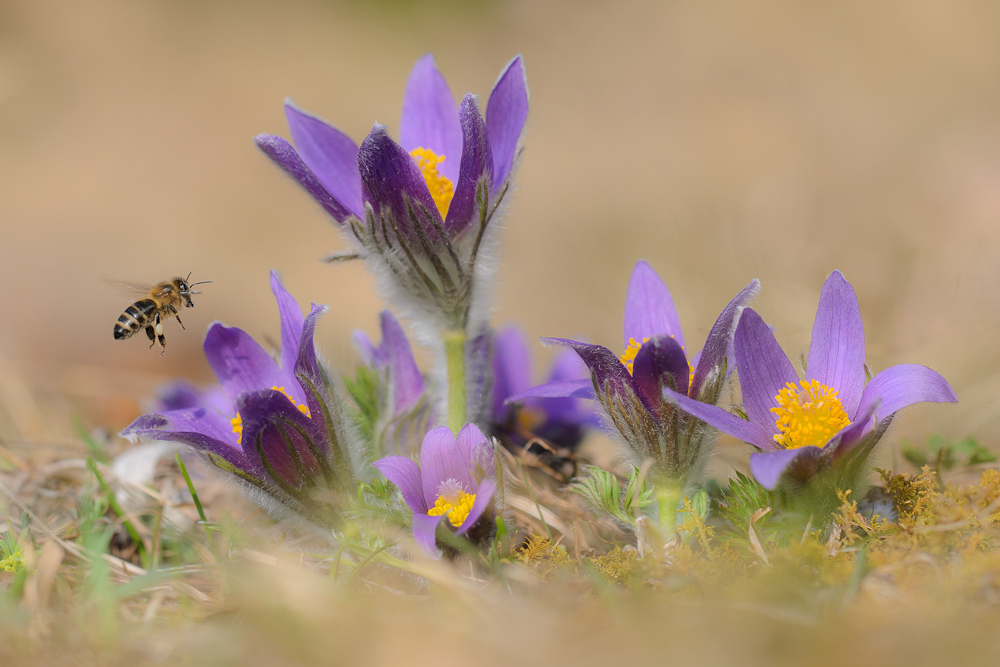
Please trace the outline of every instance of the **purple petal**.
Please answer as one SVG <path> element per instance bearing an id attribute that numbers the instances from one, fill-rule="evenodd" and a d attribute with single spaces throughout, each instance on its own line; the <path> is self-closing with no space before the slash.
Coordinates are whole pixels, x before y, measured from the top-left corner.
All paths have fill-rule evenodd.
<path id="1" fill-rule="evenodd" d="M 668 288 L 659 276 L 647 262 L 641 260 L 636 263 L 629 283 L 625 306 L 623 334 L 623 347 L 628 348 L 631 339 L 641 344 L 644 339 L 660 335 L 671 335 L 683 348 L 684 342 L 678 315 Z"/>
<path id="2" fill-rule="evenodd" d="M 431 196 L 426 182 L 414 159 L 400 146 L 390 138 L 385 127 L 376 123 L 360 147 L 359 160 L 363 199 L 380 215 L 391 213 L 403 234 L 413 233 L 413 226 L 407 204 L 407 198 L 413 203 L 416 215 L 423 217 L 426 212 L 439 226 L 443 224 L 437 207 Z M 429 238 L 438 238 L 429 220 L 424 224 Z"/>
<path id="3" fill-rule="evenodd" d="M 660 335 L 652 337 L 642 345 L 634 360 L 632 377 L 645 394 L 651 404 L 656 405 L 660 402 L 661 389 L 669 385 L 669 378 L 673 379 L 673 386 L 678 392 L 686 395 L 688 390 L 689 374 L 688 362 L 684 351 L 675 339 L 667 335 Z"/>
<path id="4" fill-rule="evenodd" d="M 316 323 L 319 317 L 327 312 L 328 307 L 312 304 L 309 315 L 304 320 L 301 337 L 298 347 L 298 356 L 294 365 L 294 382 L 290 382 L 286 389 L 298 403 L 305 403 L 309 410 L 312 417 L 320 418 L 324 406 L 320 405 L 320 400 L 328 403 L 333 399 L 327 393 L 327 383 L 320 368 L 315 349 L 314 336 Z M 311 389 L 303 384 L 303 376 L 320 394 L 319 400 Z"/>
<path id="5" fill-rule="evenodd" d="M 418 403 L 425 391 L 424 379 L 413 355 L 409 341 L 401 327 L 390 311 L 383 310 L 380 317 L 383 340 L 382 346 L 387 354 L 390 368 L 393 395 L 392 402 L 394 415 L 407 413 Z"/>
<path id="6" fill-rule="evenodd" d="M 421 476 L 421 472 L 416 462 L 406 457 L 400 456 L 390 456 L 375 461 L 372 465 L 377 469 L 391 482 L 399 488 L 405 501 L 410 509 L 416 514 L 426 514 L 429 509 L 423 495 Z"/>
<path id="7" fill-rule="evenodd" d="M 281 324 L 281 367 L 287 371 L 293 369 L 297 358 L 304 320 L 301 310 L 297 301 L 283 286 L 277 272 L 271 271 L 271 288 L 277 302 Z"/>
<path id="8" fill-rule="evenodd" d="M 457 535 L 461 535 L 472 528 L 490 504 L 496 489 L 496 484 L 492 479 L 486 478 L 481 482 L 476 490 L 476 498 L 472 507 L 468 515 L 459 528 L 455 531 Z"/>
<path id="9" fill-rule="evenodd" d="M 588 379 L 589 375 L 588 369 L 577 354 L 570 350 L 562 350 L 555 356 L 549 376 L 549 380 L 553 381 L 570 380 L 577 380 Z"/>
<path id="10" fill-rule="evenodd" d="M 618 399 L 625 405 L 631 405 L 633 397 L 638 400 L 650 415 L 656 414 L 652 405 L 619 358 L 607 348 L 566 339 L 550 338 L 542 338 L 543 344 L 557 344 L 572 347 L 592 372 L 593 382 L 599 392 Z"/>
<path id="11" fill-rule="evenodd" d="M 557 354 L 549 376 L 551 381 L 568 381 L 576 383 L 576 390 L 571 392 L 574 396 L 567 398 L 555 398 L 538 402 L 547 415 L 552 427 L 556 422 L 569 425 L 592 426 L 598 423 L 594 406 L 584 399 L 594 399 L 593 383 L 589 377 L 590 373 L 578 354 L 570 350 L 563 350 Z"/>
<path id="12" fill-rule="evenodd" d="M 236 467 L 258 477 L 264 477 L 261 467 L 245 456 L 229 421 L 217 413 L 200 407 L 159 414 L 154 413 L 140 416 L 121 433 L 123 437 L 147 440 L 159 440 L 183 443 L 203 452 L 216 454 Z"/>
<path id="13" fill-rule="evenodd" d="M 363 331 L 359 329 L 353 332 L 352 338 L 359 353 L 364 363 L 373 365 L 380 370 L 388 364 L 388 356 L 381 346 L 375 346 L 368 335 Z"/>
<path id="14" fill-rule="evenodd" d="M 832 453 L 834 459 L 840 458 L 851 450 L 864 439 L 873 428 L 875 423 L 873 419 L 876 411 L 880 408 L 880 403 L 876 398 L 876 402 L 869 405 L 858 415 L 856 420 L 846 426 L 836 433 L 824 447 L 824 451 Z"/>
<path id="15" fill-rule="evenodd" d="M 901 364 L 886 369 L 876 375 L 865 388 L 860 403 L 859 412 L 863 412 L 869 406 L 880 400 L 881 404 L 878 414 L 882 420 L 899 410 L 919 402 L 957 402 L 957 395 L 951 386 L 940 374 L 925 366 L 914 364 Z"/>
<path id="16" fill-rule="evenodd" d="M 205 338 L 204 351 L 207 359 L 222 386 L 231 397 L 235 398 L 244 393 L 286 384 L 286 376 L 267 352 L 246 333 L 240 329 L 227 327 L 219 323 L 214 323 L 210 328 Z"/>
<path id="17" fill-rule="evenodd" d="M 323 455 L 328 448 L 324 432 L 319 426 L 319 420 L 314 421 L 308 418 L 281 392 L 268 389 L 242 395 L 237 402 L 237 408 L 242 419 L 243 430 L 241 444 L 245 456 L 266 469 L 261 455 L 261 451 L 278 476 L 285 482 L 294 486 L 303 486 L 309 477 L 320 472 L 320 462 L 312 453 L 302 433 L 312 441 L 312 445 Z"/>
<path id="18" fill-rule="evenodd" d="M 701 402 L 665 387 L 663 391 L 664 398 L 676 404 L 685 412 L 723 432 L 765 450 L 772 450 L 777 447 L 771 435 L 758 425 L 743 419 L 717 406 Z"/>
<path id="19" fill-rule="evenodd" d="M 723 363 L 723 358 L 727 358 L 727 375 L 736 367 L 733 351 L 733 338 L 737 323 L 744 308 L 760 293 L 760 281 L 755 279 L 735 296 L 724 309 L 717 319 L 710 332 L 703 348 L 692 362 L 696 370 L 688 395 L 697 398 L 705 381 Z"/>
<path id="20" fill-rule="evenodd" d="M 834 271 L 827 279 L 822 289 L 812 333 L 807 365 L 806 380 L 816 379 L 823 384 L 838 390 L 838 396 L 847 414 L 854 415 L 857 411 L 865 384 L 865 355 L 864 330 L 857 298 L 854 290 L 839 271 Z"/>
<path id="21" fill-rule="evenodd" d="M 161 407 L 159 412 L 167 412 L 190 408 L 199 407 L 202 393 L 198 388 L 185 380 L 179 380 L 169 384 L 158 391 L 157 401 Z"/>
<path id="22" fill-rule="evenodd" d="M 777 406 L 776 396 L 787 383 L 798 383 L 798 378 L 793 367 L 773 336 L 770 329 L 753 309 L 746 308 L 740 318 L 734 338 L 734 354 L 743 397 L 744 407 L 750 420 L 772 434 L 778 433 L 774 416 L 770 409 Z"/>
<path id="23" fill-rule="evenodd" d="M 459 177 L 459 162 L 462 156 L 463 140 L 457 105 L 447 82 L 438 69 L 433 54 L 427 53 L 418 60 L 410 73 L 405 90 L 400 128 L 400 144 L 409 153 L 419 147 L 431 150 L 438 155 L 446 158 L 439 166 L 439 171 L 454 184 Z"/>
<path id="24" fill-rule="evenodd" d="M 493 377 L 493 396 L 494 418 L 497 423 L 507 422 L 509 407 L 504 403 L 508 398 L 528 389 L 531 385 L 531 359 L 525 335 L 516 327 L 511 326 L 500 331 L 494 338 Z M 575 353 L 569 352 L 575 357 Z"/>
<path id="25" fill-rule="evenodd" d="M 485 123 L 479 111 L 475 98 L 472 94 L 467 94 L 462 100 L 460 111 L 463 139 L 460 170 L 453 197 L 447 213 L 445 227 L 450 235 L 457 235 L 470 226 L 477 210 L 476 191 L 478 183 L 483 177 L 490 178 L 493 167 L 493 160 Z"/>
<path id="26" fill-rule="evenodd" d="M 802 447 L 802 448 L 754 453 L 750 455 L 750 467 L 756 481 L 769 490 L 775 489 L 783 473 L 798 460 L 807 459 L 815 460 L 820 454 L 822 449 L 812 446 Z"/>
<path id="27" fill-rule="evenodd" d="M 419 514 L 415 513 L 412 518 L 413 534 L 415 540 L 418 546 L 427 557 L 437 560 L 441 557 L 440 553 L 436 547 L 436 536 L 437 526 L 444 517 L 444 515 L 432 516 L 425 514 Z"/>
<path id="28" fill-rule="evenodd" d="M 357 217 L 363 218 L 363 210 L 358 162 L 358 147 L 352 139 L 321 119 L 300 109 L 289 101 L 285 105 L 286 118 L 298 155 L 333 198 L 340 202 Z"/>
<path id="29" fill-rule="evenodd" d="M 279 167 L 288 175 L 298 182 L 328 214 L 340 223 L 357 214 L 350 207 L 331 194 L 303 161 L 288 141 L 281 137 L 273 135 L 261 134 L 254 138 L 255 145 Z"/>
<path id="30" fill-rule="evenodd" d="M 521 56 L 517 55 L 508 64 L 499 77 L 492 91 L 487 104 L 486 123 L 493 156 L 493 179 L 490 196 L 496 193 L 509 176 L 517 155 L 518 147 L 527 117 L 529 105 L 526 77 Z"/>
<path id="31" fill-rule="evenodd" d="M 461 429 L 456 440 L 457 447 L 473 478 L 483 475 L 492 476 L 494 471 L 493 449 L 488 439 L 475 424 L 470 423 Z"/>
<path id="32" fill-rule="evenodd" d="M 563 398 L 596 399 L 593 380 L 588 379 L 582 380 L 567 380 L 550 382 L 531 388 L 507 398 L 506 403 L 522 402 L 528 399 L 537 398 Z"/>
<path id="33" fill-rule="evenodd" d="M 458 481 L 467 493 L 475 486 L 468 464 L 458 447 L 454 434 L 446 425 L 432 430 L 425 435 L 422 446 L 420 467 L 424 497 L 428 507 L 432 507 L 439 496 L 439 488 L 442 482 L 452 479 Z"/>

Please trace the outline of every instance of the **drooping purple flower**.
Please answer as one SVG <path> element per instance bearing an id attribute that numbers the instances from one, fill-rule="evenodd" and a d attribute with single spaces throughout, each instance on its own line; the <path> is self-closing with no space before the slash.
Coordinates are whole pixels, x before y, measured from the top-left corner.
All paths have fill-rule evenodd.
<path id="1" fill-rule="evenodd" d="M 374 369 L 379 377 L 379 408 L 378 423 L 373 424 L 372 450 L 377 456 L 389 451 L 407 453 L 418 448 L 420 440 L 434 421 L 424 378 L 416 362 L 408 339 L 403 329 L 390 311 L 384 310 L 380 316 L 382 340 L 377 347 L 364 331 L 355 331 L 354 340 L 364 362 Z"/>
<path id="2" fill-rule="evenodd" d="M 719 400 L 727 375 L 733 331 L 741 312 L 759 291 L 759 282 L 754 280 L 734 297 L 718 317 L 701 350 L 689 357 L 671 295 L 663 281 L 645 261 L 638 261 L 632 274 L 626 300 L 624 320 L 624 353 L 619 356 L 606 347 L 571 340 L 551 338 L 542 341 L 567 346 L 576 351 L 591 372 L 591 378 L 586 380 L 563 380 L 548 383 L 513 396 L 508 401 L 545 397 L 598 398 L 610 422 L 622 437 L 635 464 L 649 458 L 655 462 L 649 473 L 654 478 L 682 486 L 691 482 L 705 461 L 714 432 L 664 398 L 664 390 L 675 391 L 696 402 L 714 405 Z"/>
<path id="3" fill-rule="evenodd" d="M 398 487 L 406 504 L 413 513 L 412 525 L 414 538 L 421 550 L 431 558 L 441 558 L 436 545 L 436 534 L 439 523 L 445 518 L 457 536 L 465 534 L 473 528 L 490 505 L 496 488 L 492 444 L 474 424 L 467 424 L 457 436 L 446 426 L 437 427 L 426 434 L 422 444 L 419 467 L 412 459 L 401 456 L 391 456 L 380 459 L 373 464 L 387 479 Z"/>
<path id="4" fill-rule="evenodd" d="M 517 447 L 522 447 L 534 439 L 544 440 L 556 452 L 568 453 L 574 450 L 589 428 L 596 426 L 598 421 L 591 402 L 577 398 L 527 398 L 515 404 L 507 400 L 532 388 L 532 361 L 527 338 L 517 326 L 510 326 L 498 332 L 494 337 L 492 401 L 492 427 L 494 434 Z M 564 350 L 556 356 L 548 377 L 548 383 L 589 381 L 589 371 L 578 355 L 570 350 Z M 545 451 L 538 447 L 536 452 L 545 457 Z"/>
<path id="5" fill-rule="evenodd" d="M 716 407 L 697 403 L 686 396 L 668 390 L 668 394 L 683 409 L 718 428 L 757 447 L 761 451 L 751 455 L 751 471 L 764 488 L 774 489 L 782 479 L 806 484 L 821 471 L 851 463 L 858 473 L 863 472 L 861 465 L 882 436 L 897 411 L 918 402 L 955 402 L 958 398 L 951 386 L 936 372 L 924 366 L 912 364 L 895 365 L 877 374 L 866 385 L 864 330 L 855 290 L 839 271 L 834 271 L 823 285 L 813 329 L 805 376 L 802 381 L 765 323 L 753 309 L 744 310 L 734 335 L 735 358 L 747 420 Z"/>
<path id="6" fill-rule="evenodd" d="M 517 157 L 528 110 L 528 94 L 522 59 L 517 55 L 500 74 L 487 103 L 485 120 L 473 95 L 468 93 L 458 105 L 430 53 L 418 60 L 407 81 L 398 143 L 391 138 L 386 127 L 377 123 L 359 147 L 339 130 L 288 102 L 284 108 L 295 147 L 281 137 L 264 134 L 254 139 L 258 147 L 311 195 L 358 244 L 357 253 L 368 258 L 378 274 L 421 302 L 421 308 L 452 329 L 464 329 L 471 305 L 476 258 L 487 226 L 505 192 Z"/>
<path id="7" fill-rule="evenodd" d="M 316 321 L 327 307 L 314 305 L 304 318 L 296 300 L 284 288 L 275 273 L 271 273 L 271 284 L 280 313 L 282 346 L 279 363 L 244 331 L 216 323 L 209 329 L 204 346 L 206 357 L 229 401 L 205 402 L 193 396 L 196 404 L 141 416 L 125 429 L 121 435 L 135 439 L 163 440 L 185 443 L 206 455 L 213 463 L 301 515 L 325 526 L 336 521 L 328 508 L 312 499 L 311 490 L 318 485 L 341 490 L 351 477 L 349 459 L 343 446 L 342 429 L 329 382 L 317 359 L 313 339 Z"/>

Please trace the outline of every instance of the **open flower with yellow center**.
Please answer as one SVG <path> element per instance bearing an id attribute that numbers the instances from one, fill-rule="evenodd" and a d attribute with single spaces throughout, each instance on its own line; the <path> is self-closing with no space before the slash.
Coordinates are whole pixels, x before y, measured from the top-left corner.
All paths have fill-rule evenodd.
<path id="1" fill-rule="evenodd" d="M 287 102 L 284 109 L 294 145 L 276 135 L 259 135 L 254 142 L 274 163 L 301 185 L 340 226 L 355 247 L 347 256 L 364 256 L 377 274 L 385 277 L 386 295 L 395 300 L 401 294 L 422 299 L 424 311 L 443 317 L 446 327 L 464 327 L 473 296 L 474 264 L 487 227 L 502 200 L 518 157 L 529 106 L 524 66 L 520 55 L 513 58 L 501 72 L 481 113 L 476 97 L 469 92 L 457 103 L 431 53 L 418 59 L 407 81 L 397 142 L 384 125 L 376 123 L 360 145 L 331 125 Z M 398 301 L 396 305 L 412 311 L 411 304 Z M 491 284 L 478 276 L 486 289 Z"/>
<path id="2" fill-rule="evenodd" d="M 429 557 L 440 558 L 440 553 L 436 545 L 436 533 L 443 518 L 458 536 L 465 534 L 478 522 L 490 505 L 496 488 L 492 444 L 474 424 L 467 424 L 456 437 L 448 427 L 443 426 L 430 430 L 423 439 L 419 465 L 411 459 L 403 456 L 391 456 L 380 459 L 373 464 L 387 479 L 398 487 L 406 504 L 413 513 L 413 535 L 420 549 Z"/>
<path id="3" fill-rule="evenodd" d="M 822 289 L 812 333 L 804 381 L 800 379 L 792 364 L 777 343 L 771 331 L 756 312 L 748 308 L 742 313 L 734 338 L 734 356 L 740 382 L 746 419 L 682 396 L 673 396 L 680 407 L 719 429 L 752 444 L 761 451 L 751 455 L 751 469 L 762 486 L 773 490 L 785 476 L 803 485 L 823 471 L 850 461 L 855 471 L 866 474 L 865 461 L 898 410 L 918 402 L 954 402 L 958 398 L 949 384 L 936 372 L 924 366 L 909 364 L 891 366 L 866 382 L 864 331 L 858 301 L 852 286 L 839 271 L 832 272 Z"/>
<path id="4" fill-rule="evenodd" d="M 142 416 L 122 432 L 126 437 L 182 442 L 205 454 L 213 463 L 294 512 L 325 526 L 337 523 L 330 513 L 319 511 L 309 492 L 312 487 L 345 488 L 352 476 L 350 464 L 341 436 L 345 427 L 337 420 L 342 411 L 336 407 L 315 351 L 313 338 L 316 322 L 327 308 L 314 305 L 308 315 L 304 316 L 297 301 L 282 286 L 276 274 L 271 274 L 271 287 L 277 301 L 281 324 L 281 353 L 278 361 L 243 330 L 215 322 L 205 336 L 204 351 L 225 396 L 213 389 L 204 392 L 174 391 L 164 410 Z"/>
<path id="5" fill-rule="evenodd" d="M 623 343 L 624 353 L 620 356 L 607 347 L 551 337 L 542 341 L 567 346 L 574 350 L 588 367 L 591 377 L 583 380 L 550 382 L 512 396 L 508 402 L 550 397 L 597 398 L 626 446 L 632 462 L 638 465 L 647 458 L 655 462 L 649 474 L 656 484 L 682 487 L 694 481 L 710 451 L 715 432 L 698 419 L 677 408 L 667 394 L 672 391 L 693 401 L 716 405 L 729 372 L 733 333 L 741 311 L 759 292 L 759 282 L 755 280 L 738 293 L 719 315 L 701 350 L 689 358 L 677 311 L 668 288 L 648 263 L 641 261 L 636 264 L 629 283 L 624 310 Z"/>

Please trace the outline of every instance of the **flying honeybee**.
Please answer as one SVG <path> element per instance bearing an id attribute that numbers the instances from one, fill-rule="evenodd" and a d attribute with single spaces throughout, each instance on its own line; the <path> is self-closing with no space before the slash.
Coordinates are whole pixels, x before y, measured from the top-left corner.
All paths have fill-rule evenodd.
<path id="1" fill-rule="evenodd" d="M 209 283 L 212 281 L 205 281 L 189 284 L 190 272 L 186 278 L 177 278 L 159 283 L 148 290 L 137 286 L 128 286 L 133 289 L 147 292 L 146 296 L 128 307 L 120 316 L 114 327 L 114 340 L 126 339 L 143 329 L 151 342 L 150 349 L 158 341 L 161 347 L 161 357 L 165 349 L 165 339 L 162 322 L 174 316 L 183 329 L 185 328 L 179 316 L 179 310 L 183 307 L 194 307 L 191 296 L 202 292 L 190 289 L 196 285 Z"/>

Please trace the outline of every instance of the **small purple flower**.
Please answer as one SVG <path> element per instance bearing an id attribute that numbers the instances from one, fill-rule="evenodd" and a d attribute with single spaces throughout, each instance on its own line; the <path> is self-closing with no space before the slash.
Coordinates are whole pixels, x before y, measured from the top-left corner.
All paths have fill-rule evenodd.
<path id="1" fill-rule="evenodd" d="M 936 372 L 922 365 L 907 364 L 890 367 L 866 382 L 864 330 L 856 293 L 840 272 L 835 270 L 824 283 L 815 319 L 804 380 L 800 380 L 794 368 L 759 315 L 751 309 L 744 310 L 737 327 L 734 340 L 735 358 L 747 419 L 741 419 L 717 407 L 700 404 L 683 395 L 668 390 L 669 396 L 683 409 L 723 431 L 741 439 L 763 451 L 751 455 L 751 468 L 759 484 L 773 490 L 782 478 L 806 484 L 823 470 L 849 463 L 856 474 L 864 471 L 862 464 L 890 424 L 895 412 L 917 402 L 955 402 L 958 398 L 949 384 Z"/>
<path id="2" fill-rule="evenodd" d="M 372 436 L 372 449 L 379 454 L 389 450 L 405 453 L 416 449 L 417 443 L 433 422 L 424 378 L 415 360 L 408 338 L 399 323 L 388 309 L 380 314 L 382 341 L 377 347 L 364 331 L 357 330 L 354 334 L 355 343 L 365 363 L 373 367 L 380 379 L 379 421 Z"/>
<path id="3" fill-rule="evenodd" d="M 597 425 L 597 418 L 591 403 L 577 398 L 528 398 L 515 404 L 507 400 L 532 388 L 532 361 L 527 338 L 519 328 L 512 326 L 499 331 L 494 337 L 492 403 L 492 424 L 494 433 L 520 447 L 536 437 L 546 441 L 559 451 L 573 451 L 588 429 Z M 569 349 L 556 355 L 548 379 L 548 383 L 589 381 L 589 371 L 578 355 Z"/>
<path id="4" fill-rule="evenodd" d="M 713 432 L 664 398 L 664 390 L 675 391 L 694 401 L 714 405 L 719 399 L 727 376 L 733 332 L 740 313 L 759 291 L 759 282 L 755 279 L 727 305 L 714 324 L 702 349 L 689 358 L 675 307 L 669 291 L 662 280 L 645 261 L 636 263 L 629 285 L 624 316 L 624 353 L 619 356 L 606 347 L 571 340 L 551 338 L 542 341 L 567 346 L 575 350 L 590 370 L 592 379 L 551 382 L 513 396 L 508 401 L 555 396 L 598 399 L 630 451 L 635 465 L 648 458 L 655 462 L 649 474 L 674 486 L 689 484 L 705 462 Z"/>
<path id="5" fill-rule="evenodd" d="M 413 513 L 413 535 L 420 549 L 431 558 L 441 558 L 436 545 L 436 533 L 439 523 L 446 518 L 456 535 L 463 535 L 475 526 L 491 503 L 496 487 L 492 444 L 474 424 L 468 424 L 459 433 L 457 438 L 447 426 L 438 427 L 427 433 L 423 440 L 419 465 L 410 458 L 399 456 L 391 456 L 380 459 L 373 464 L 387 479 L 398 487 L 406 504 Z"/>
<path id="6" fill-rule="evenodd" d="M 359 147 L 339 130 L 288 102 L 284 108 L 295 147 L 281 137 L 263 134 L 254 139 L 258 147 L 312 196 L 359 245 L 357 253 L 368 258 L 379 275 L 421 300 L 423 309 L 439 316 L 450 329 L 464 329 L 471 305 L 473 270 L 486 227 L 505 193 L 519 150 L 528 110 L 528 94 L 522 59 L 517 55 L 500 74 L 487 103 L 485 120 L 471 92 L 458 105 L 429 53 L 417 61 L 406 85 L 398 143 L 390 137 L 386 127 L 377 123 Z"/>
<path id="7" fill-rule="evenodd" d="M 308 316 L 304 317 L 296 300 L 282 286 L 275 272 L 271 274 L 271 286 L 279 306 L 282 346 L 279 364 L 244 331 L 215 323 L 209 329 L 204 346 L 206 357 L 229 401 L 193 396 L 174 396 L 176 408 L 139 417 L 121 433 L 128 438 L 183 442 L 206 454 L 213 463 L 305 517 L 327 526 L 335 521 L 328 508 L 316 502 L 308 492 L 319 483 L 330 488 L 345 488 L 350 477 L 349 458 L 341 443 L 342 430 L 328 379 L 318 362 L 313 340 L 316 321 L 327 309 L 314 304 Z"/>

